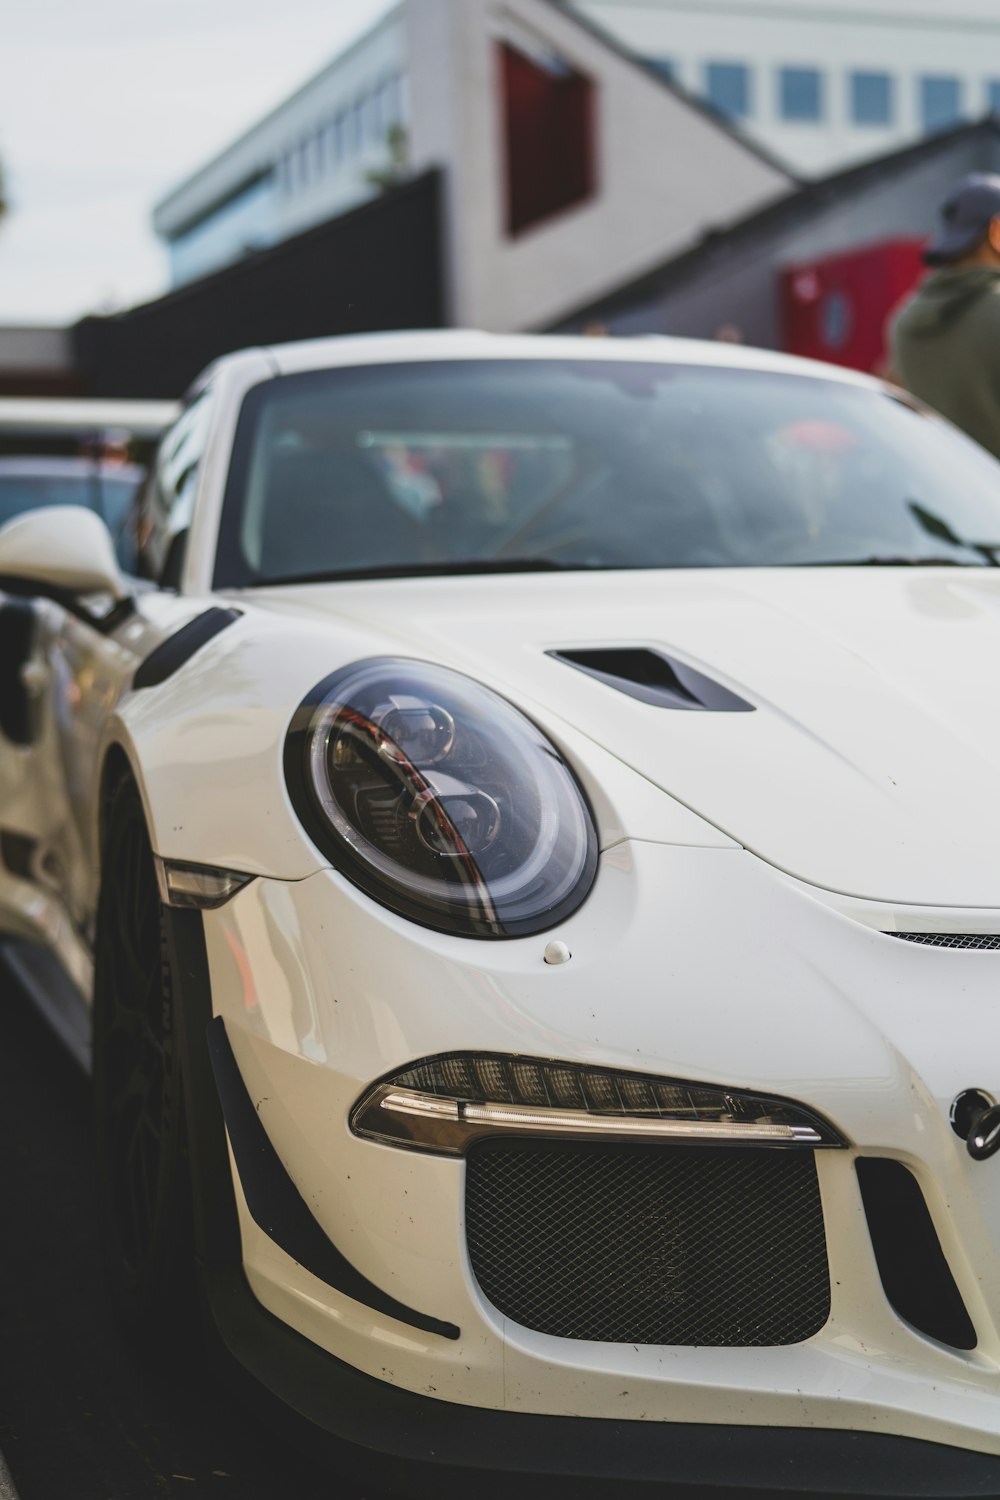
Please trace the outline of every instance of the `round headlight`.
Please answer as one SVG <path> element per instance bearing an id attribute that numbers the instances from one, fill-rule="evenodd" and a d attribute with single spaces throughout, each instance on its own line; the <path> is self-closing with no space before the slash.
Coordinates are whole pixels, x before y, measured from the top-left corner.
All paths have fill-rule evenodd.
<path id="1" fill-rule="evenodd" d="M 285 746 L 286 775 L 293 804 L 315 843 L 339 869 L 370 895 L 406 917 L 439 930 L 486 938 L 515 937 L 552 927 L 580 905 L 592 885 L 597 863 L 597 839 L 592 819 L 576 780 L 553 746 L 531 722 L 498 695 L 449 669 L 406 659 L 378 658 L 354 664 L 328 677 L 310 693 L 295 714 Z"/>

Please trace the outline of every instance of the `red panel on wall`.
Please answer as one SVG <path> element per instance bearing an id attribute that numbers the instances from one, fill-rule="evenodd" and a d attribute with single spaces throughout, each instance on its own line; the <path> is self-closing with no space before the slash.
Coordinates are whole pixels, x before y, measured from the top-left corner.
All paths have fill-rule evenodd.
<path id="1" fill-rule="evenodd" d="M 903 297 L 917 285 L 925 270 L 922 259 L 923 239 L 891 239 L 780 270 L 782 348 L 788 352 L 870 372 L 880 372 L 886 363 L 885 333 L 888 316 Z"/>
<path id="2" fill-rule="evenodd" d="M 554 57 L 538 61 L 505 42 L 499 44 L 503 128 L 506 156 L 507 232 L 513 236 L 555 213 L 589 197 L 595 189 L 593 126 L 595 88 L 591 80 Z"/>

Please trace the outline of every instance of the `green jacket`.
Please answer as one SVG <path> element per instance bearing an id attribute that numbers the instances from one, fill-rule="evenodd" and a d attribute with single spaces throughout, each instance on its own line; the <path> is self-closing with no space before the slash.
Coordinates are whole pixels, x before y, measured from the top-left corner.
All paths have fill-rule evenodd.
<path id="1" fill-rule="evenodd" d="M 1000 269 L 981 266 L 963 270 L 943 269 L 930 277 L 894 316 L 890 330 L 891 362 L 896 377 L 914 396 L 932 406 L 1000 458 Z"/>

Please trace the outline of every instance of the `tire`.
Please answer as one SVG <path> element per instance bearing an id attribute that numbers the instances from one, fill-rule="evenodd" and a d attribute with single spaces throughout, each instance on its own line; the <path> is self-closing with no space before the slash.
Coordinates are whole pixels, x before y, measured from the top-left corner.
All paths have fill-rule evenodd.
<path id="1" fill-rule="evenodd" d="M 102 881 L 96 924 L 93 1030 L 93 1092 L 98 1209 L 104 1256 L 114 1302 L 126 1330 L 145 1343 L 152 1337 L 159 1352 L 180 1347 L 194 1325 L 196 1301 L 191 1201 L 175 991 L 168 961 L 163 917 L 143 809 L 135 783 L 126 776 L 112 794 L 102 857 Z"/>

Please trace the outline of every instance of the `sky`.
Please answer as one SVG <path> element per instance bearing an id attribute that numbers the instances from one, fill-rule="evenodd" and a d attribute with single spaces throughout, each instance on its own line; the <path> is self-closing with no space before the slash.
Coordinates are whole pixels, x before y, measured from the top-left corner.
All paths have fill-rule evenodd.
<path id="1" fill-rule="evenodd" d="M 0 48 L 0 153 L 10 211 L 0 225 L 0 323 L 66 324 L 89 311 L 113 311 L 156 295 L 168 287 L 166 257 L 150 228 L 151 206 L 172 186 L 211 157 L 319 69 L 390 6 L 392 0 L 166 0 L 5 0 Z"/>

